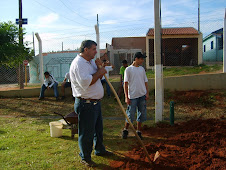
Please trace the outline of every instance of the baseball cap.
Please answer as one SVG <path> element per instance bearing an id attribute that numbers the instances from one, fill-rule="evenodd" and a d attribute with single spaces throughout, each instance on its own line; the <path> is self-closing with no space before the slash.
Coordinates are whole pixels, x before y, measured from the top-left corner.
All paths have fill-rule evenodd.
<path id="1" fill-rule="evenodd" d="M 140 52 L 136 52 L 134 58 L 134 59 L 137 58 L 145 58 L 148 57 L 144 55 Z"/>

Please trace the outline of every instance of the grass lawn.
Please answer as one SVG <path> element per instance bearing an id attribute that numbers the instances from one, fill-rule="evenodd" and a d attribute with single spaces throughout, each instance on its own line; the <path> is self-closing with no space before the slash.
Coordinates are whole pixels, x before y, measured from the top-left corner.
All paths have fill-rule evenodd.
<path id="1" fill-rule="evenodd" d="M 164 77 L 177 76 L 187 75 L 196 74 L 211 73 L 222 72 L 223 68 L 223 65 L 215 64 L 217 65 L 205 65 L 201 64 L 203 65 L 194 66 L 190 66 L 184 67 L 185 66 L 177 67 L 164 67 L 163 70 L 163 75 Z M 152 70 L 147 70 L 146 73 L 148 78 L 154 78 L 155 76 L 155 72 Z M 111 77 L 110 76 L 110 81 L 115 82 L 120 81 L 120 77 L 119 76 L 113 77 L 115 76 Z"/>
<path id="2" fill-rule="evenodd" d="M 54 97 L 50 97 L 40 102 L 37 98 L 0 98 L 0 169 L 84 169 L 84 166 L 80 164 L 79 151 L 77 139 L 77 134 L 74 139 L 71 139 L 71 132 L 67 129 L 63 129 L 63 136 L 59 138 L 51 138 L 50 133 L 49 122 L 61 119 L 60 117 L 53 114 L 54 110 L 65 115 L 73 111 L 73 102 L 70 97 L 63 101 L 55 101 Z M 208 91 L 171 92 L 169 91 L 165 91 L 164 117 L 165 123 L 169 123 L 169 101 L 175 101 L 175 122 L 184 121 L 194 118 L 218 118 L 224 116 L 226 113 L 226 90 L 210 90 Z M 104 120 L 104 143 L 107 149 L 113 151 L 116 155 L 109 157 L 99 157 L 92 155 L 92 159 L 98 164 L 98 169 L 110 169 L 110 161 L 115 160 L 121 160 L 124 156 L 133 146 L 138 144 L 136 138 L 132 136 L 125 140 L 121 139 L 121 131 L 124 124 L 123 115 L 117 103 L 113 98 L 104 98 L 102 101 L 102 108 Z M 154 91 L 150 91 L 151 98 L 147 103 L 148 120 L 143 125 L 154 126 Z M 143 141 L 145 143 L 155 142 L 157 139 L 146 136 Z M 126 106 L 122 99 L 125 110 Z M 118 119 L 109 119 L 113 117 Z"/>

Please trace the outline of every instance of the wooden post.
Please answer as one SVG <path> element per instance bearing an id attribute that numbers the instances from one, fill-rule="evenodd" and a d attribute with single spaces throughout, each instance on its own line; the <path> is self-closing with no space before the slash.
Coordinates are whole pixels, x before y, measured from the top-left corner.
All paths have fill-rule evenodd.
<path id="1" fill-rule="evenodd" d="M 27 73 L 26 68 L 27 66 L 25 64 L 25 86 L 27 86 Z"/>

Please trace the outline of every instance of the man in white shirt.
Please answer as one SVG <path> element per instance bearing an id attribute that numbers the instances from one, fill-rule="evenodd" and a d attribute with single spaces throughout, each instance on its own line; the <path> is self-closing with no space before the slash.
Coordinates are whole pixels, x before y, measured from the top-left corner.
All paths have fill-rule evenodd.
<path id="1" fill-rule="evenodd" d="M 65 88 L 70 87 L 71 87 L 70 76 L 69 72 L 68 71 L 65 75 L 65 77 L 63 83 L 61 85 L 61 91 L 62 95 L 61 99 L 63 100 L 65 97 Z"/>
<path id="2" fill-rule="evenodd" d="M 97 67 L 103 65 L 100 59 L 93 60 L 97 52 L 96 49 L 97 43 L 91 40 L 86 40 L 82 42 L 80 49 L 80 53 L 72 62 L 70 68 L 70 77 L 73 95 L 75 98 L 75 102 L 74 107 L 75 111 L 78 115 L 78 140 L 80 151 L 81 163 L 91 167 L 97 166 L 91 159 L 91 154 L 93 147 L 93 141 L 94 143 L 95 155 L 100 156 L 109 155 L 111 152 L 106 151 L 103 143 L 103 125 L 100 100 L 104 94 L 104 90 L 100 80 L 106 72 L 105 67 L 99 68 Z"/>
<path id="3" fill-rule="evenodd" d="M 109 79 L 109 72 L 112 71 L 113 71 L 114 66 L 112 65 L 108 66 L 107 64 L 108 64 L 106 60 L 103 60 L 103 66 L 106 70 L 108 72 L 105 74 L 108 79 Z M 106 89 L 108 97 L 112 96 L 111 95 L 111 92 L 110 87 L 106 80 L 104 76 L 103 76 L 101 80 L 102 85 L 103 84 L 106 84 Z"/>
<path id="4" fill-rule="evenodd" d="M 40 100 L 44 99 L 44 93 L 46 89 L 48 90 L 53 87 L 54 91 L 54 96 L 55 94 L 56 100 L 60 99 L 57 97 L 59 97 L 58 90 L 58 83 L 54 77 L 50 74 L 48 73 L 50 72 L 46 72 L 44 73 L 45 79 L 44 84 L 42 86 L 40 94 L 39 99 Z"/>
<path id="5" fill-rule="evenodd" d="M 138 136 L 142 139 L 143 138 L 141 132 L 141 124 L 147 119 L 146 108 L 146 102 L 149 98 L 148 83 L 148 81 L 144 68 L 141 66 L 144 61 L 144 58 L 147 58 L 141 52 L 137 52 L 135 55 L 134 62 L 130 66 L 125 69 L 124 82 L 125 102 L 126 102 L 128 106 L 126 112 L 132 123 L 134 119 L 136 111 L 137 111 L 137 132 Z M 122 139 L 126 139 L 128 135 L 128 130 L 129 124 L 126 119 L 125 126 L 125 127 L 122 134 Z"/>

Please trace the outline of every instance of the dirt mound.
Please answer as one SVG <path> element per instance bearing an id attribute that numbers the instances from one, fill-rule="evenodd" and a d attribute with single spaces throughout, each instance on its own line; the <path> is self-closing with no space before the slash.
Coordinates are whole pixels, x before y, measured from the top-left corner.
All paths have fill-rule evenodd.
<path id="1" fill-rule="evenodd" d="M 111 167 L 121 169 L 225 169 L 226 165 L 226 139 L 225 141 L 226 135 L 226 120 L 213 119 L 203 120 L 200 119 L 196 120 L 192 120 L 179 124 L 174 125 L 176 126 L 162 125 L 162 124 L 153 128 L 144 127 L 143 132 L 145 136 L 150 136 L 156 138 L 157 142 L 155 144 L 151 143 L 145 145 L 150 154 L 150 158 L 153 159 L 156 151 L 160 151 L 160 156 L 155 162 L 152 167 L 150 165 L 147 158 L 146 158 L 142 148 L 139 146 L 134 147 L 133 150 L 128 153 L 126 159 L 119 161 L 115 161 L 111 162 Z"/>

